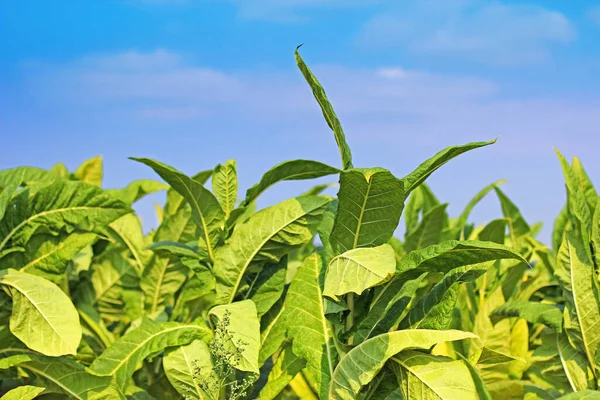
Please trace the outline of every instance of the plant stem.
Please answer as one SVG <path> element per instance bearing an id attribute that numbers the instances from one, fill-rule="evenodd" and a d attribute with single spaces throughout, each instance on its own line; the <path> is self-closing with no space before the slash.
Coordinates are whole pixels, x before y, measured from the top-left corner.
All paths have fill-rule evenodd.
<path id="1" fill-rule="evenodd" d="M 349 311 L 349 313 L 346 319 L 346 331 L 350 330 L 354 324 L 354 293 L 348 293 L 346 297 L 346 300 Z"/>

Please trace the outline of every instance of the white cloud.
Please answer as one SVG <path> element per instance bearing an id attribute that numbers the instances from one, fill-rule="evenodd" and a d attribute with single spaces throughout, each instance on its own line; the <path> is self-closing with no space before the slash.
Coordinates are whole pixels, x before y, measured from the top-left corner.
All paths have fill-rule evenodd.
<path id="1" fill-rule="evenodd" d="M 405 48 L 414 53 L 457 56 L 466 59 L 492 64 L 508 65 L 539 62 L 548 58 L 552 45 L 569 43 L 576 37 L 574 29 L 568 19 L 560 13 L 536 5 L 518 4 L 509 4 L 498 1 L 468 0 L 445 1 L 437 0 L 417 0 L 409 5 L 405 2 L 402 8 L 393 8 L 386 12 L 375 16 L 366 23 L 357 40 L 364 45 L 387 48 L 398 47 Z"/>

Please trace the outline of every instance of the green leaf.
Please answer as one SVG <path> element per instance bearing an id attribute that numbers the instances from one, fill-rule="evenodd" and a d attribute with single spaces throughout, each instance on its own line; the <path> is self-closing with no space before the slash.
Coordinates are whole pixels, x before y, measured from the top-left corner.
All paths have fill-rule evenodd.
<path id="1" fill-rule="evenodd" d="M 260 344 L 260 324 L 258 318 L 255 304 L 250 300 L 245 300 L 215 307 L 210 311 L 210 315 L 215 317 L 219 321 L 223 321 L 226 313 L 230 313 L 230 319 L 228 329 L 230 336 L 229 341 L 223 345 L 228 346 L 241 352 L 239 363 L 233 367 L 239 370 L 259 373 L 258 357 Z M 237 353 L 233 350 L 232 353 Z"/>
<path id="2" fill-rule="evenodd" d="M 578 183 L 580 191 L 583 193 L 586 202 L 589 208 L 592 213 L 595 211 L 598 200 L 598 194 L 595 189 L 589 177 L 583 167 L 578 157 L 574 157 L 573 162 L 571 167 L 574 174 L 577 178 Z"/>
<path id="3" fill-rule="evenodd" d="M 598 326 L 600 322 L 600 304 L 598 294 L 598 288 L 593 263 L 589 258 L 584 243 L 573 233 L 567 232 L 566 239 L 559 250 L 557 268 L 555 274 L 561 284 L 566 302 L 565 330 L 568 337 L 576 346 L 578 350 L 585 354 L 590 364 L 594 365 L 600 338 L 600 330 Z"/>
<path id="4" fill-rule="evenodd" d="M 567 161 L 557 149 L 556 151 L 563 170 L 567 191 L 567 203 L 569 210 L 569 214 L 571 218 L 571 222 L 577 231 L 581 232 L 580 235 L 584 243 L 588 243 L 591 230 L 592 218 L 592 211 L 588 204 L 584 193 L 580 186 L 579 179 L 573 168 L 569 165 Z"/>
<path id="5" fill-rule="evenodd" d="M 163 359 L 164 370 L 169 381 L 178 392 L 187 399 L 194 400 L 211 400 L 212 398 L 200 388 L 198 381 L 198 377 L 194 377 L 198 369 L 203 373 L 205 369 L 211 370 L 213 367 L 209 348 L 206 343 L 200 340 L 195 340 L 187 345 L 169 349 L 166 353 Z"/>
<path id="6" fill-rule="evenodd" d="M 497 195 L 500 202 L 503 215 L 506 219 L 508 219 L 511 232 L 514 232 L 517 236 L 521 236 L 526 234 L 530 232 L 530 228 L 517 207 L 498 187 L 493 187 Z"/>
<path id="7" fill-rule="evenodd" d="M 197 339 L 205 341 L 210 340 L 211 332 L 204 323 L 197 322 L 189 324 L 182 324 L 171 322 L 156 323 L 146 318 L 142 323 L 140 327 L 127 333 L 116 341 L 93 362 L 89 368 L 90 373 L 100 376 L 114 376 L 118 387 L 124 390 L 128 385 L 130 379 L 136 369 L 137 365 L 150 355 L 169 347 L 185 345 Z"/>
<path id="8" fill-rule="evenodd" d="M 17 168 L 9 171 L 12 173 L 7 177 L 7 181 L 5 186 L 0 186 L 0 221 L 4 217 L 6 209 L 12 197 L 17 191 L 20 187 L 23 181 L 25 174 L 25 170 Z"/>
<path id="9" fill-rule="evenodd" d="M 140 219 L 134 214 L 127 214 L 113 222 L 109 225 L 107 230 L 109 235 L 124 248 L 128 249 L 133 259 L 133 266 L 140 275 L 150 262 L 153 253 L 146 249 L 148 248 L 144 237 Z"/>
<path id="10" fill-rule="evenodd" d="M 495 323 L 503 318 L 509 318 L 516 317 L 525 319 L 528 322 L 534 324 L 539 323 L 544 324 L 558 332 L 562 332 L 562 313 L 560 309 L 554 305 L 550 304 L 545 304 L 533 302 L 519 301 L 510 301 L 495 309 L 490 316 L 493 323 Z"/>
<path id="11" fill-rule="evenodd" d="M 173 257 L 169 254 L 156 254 L 149 265 L 145 269 L 141 277 L 140 286 L 145 295 L 145 310 L 150 313 L 157 311 L 160 307 L 173 305 L 175 294 L 181 287 L 186 279 L 188 269 L 175 257 Z M 160 243 L 166 240 L 181 241 L 190 241 L 194 236 L 194 230 L 190 230 L 190 212 L 186 209 L 182 209 L 175 214 L 166 216 L 164 221 L 157 230 L 153 238 L 155 242 Z"/>
<path id="12" fill-rule="evenodd" d="M 456 360 L 446 357 L 427 354 L 416 351 L 407 350 L 391 358 L 400 368 L 399 386 L 405 399 L 441 399 L 445 400 L 460 399 L 479 399 L 477 390 L 468 367 L 463 360 Z"/>
<path id="13" fill-rule="evenodd" d="M 278 262 L 280 258 L 292 250 L 299 248 L 312 240 L 321 216 L 330 200 L 329 198 L 318 196 L 293 198 L 258 212 L 251 216 L 249 220 L 234 231 L 226 245 L 219 248 L 215 258 L 214 273 L 217 280 L 217 304 L 224 304 L 233 302 L 236 294 L 241 285 L 245 274 L 251 265 L 269 262 Z"/>
<path id="14" fill-rule="evenodd" d="M 453 229 L 455 233 L 455 236 L 458 236 L 464 229 L 468 221 L 470 214 L 476 205 L 492 190 L 496 187 L 506 182 L 506 180 L 499 180 L 485 187 L 472 198 L 458 218 L 455 224 Z"/>
<path id="15" fill-rule="evenodd" d="M 4 287 L 12 298 L 13 305 L 10 321 L 10 331 L 31 349 L 46 355 L 57 356 L 76 353 L 82 334 L 78 313 L 68 297 L 54 284 L 42 278 L 29 274 L 9 269 L 0 272 L 0 285 Z"/>
<path id="16" fill-rule="evenodd" d="M 559 214 L 556 218 L 554 224 L 552 234 L 552 249 L 557 253 L 563 240 L 564 234 L 567 230 L 570 220 L 568 207 L 566 204 L 561 210 Z"/>
<path id="17" fill-rule="evenodd" d="M 337 297 L 351 292 L 360 295 L 365 290 L 385 282 L 391 278 L 395 271 L 396 262 L 393 248 L 388 244 L 384 244 L 373 248 L 358 248 L 347 251 L 333 258 L 330 262 L 326 273 L 324 291 L 324 295 L 337 300 Z"/>
<path id="18" fill-rule="evenodd" d="M 286 279 L 288 261 L 287 257 L 283 257 L 278 263 L 269 264 L 261 268 L 252 280 L 251 287 L 247 297 L 255 303 L 259 318 L 269 311 L 273 305 L 277 302 L 283 293 Z"/>
<path id="19" fill-rule="evenodd" d="M 456 268 L 447 273 L 442 280 L 438 283 L 423 297 L 416 303 L 403 321 L 401 323 L 399 327 L 415 329 L 445 329 L 449 326 L 452 316 L 453 310 L 457 301 L 461 283 L 474 281 L 488 270 L 487 265 L 475 264 Z"/>
<path id="20" fill-rule="evenodd" d="M 363 314 L 361 318 L 352 330 L 353 338 L 353 343 L 359 343 L 367 339 L 383 333 L 387 332 L 405 316 L 409 303 L 415 298 L 416 292 L 427 273 L 424 273 L 415 279 L 406 280 L 402 279 L 394 279 L 388 284 L 376 291 L 374 297 L 371 301 L 368 313 Z"/>
<path id="21" fill-rule="evenodd" d="M 298 269 L 290 285 L 284 305 L 284 314 L 281 318 L 283 324 L 287 329 L 287 336 L 292 339 L 294 354 L 307 361 L 306 370 L 315 381 L 319 397 L 323 399 L 328 398 L 327 393 L 333 372 L 338 356 L 334 341 L 334 333 L 331 326 L 325 315 L 325 308 L 323 302 L 323 292 L 325 268 L 324 261 L 321 255 L 314 253 L 306 259 Z"/>
<path id="22" fill-rule="evenodd" d="M 101 186 L 102 182 L 103 168 L 102 157 L 98 156 L 91 159 L 87 160 L 81 164 L 73 174 L 76 179 L 96 186 Z"/>
<path id="23" fill-rule="evenodd" d="M 333 375 L 328 398 L 354 400 L 362 387 L 370 382 L 377 374 L 388 360 L 395 355 L 405 350 L 422 349 L 427 349 L 441 342 L 460 340 L 477 337 L 471 333 L 454 330 L 447 330 L 443 331 L 418 329 L 420 330 L 405 330 L 387 333 L 373 337 L 350 350 L 337 366 Z"/>
<path id="24" fill-rule="evenodd" d="M 340 173 L 339 169 L 327 165 L 316 161 L 308 160 L 289 160 L 281 163 L 275 166 L 265 173 L 259 182 L 247 190 L 244 205 L 250 204 L 262 193 L 271 186 L 278 182 L 293 180 L 302 180 L 313 179 L 325 176 Z"/>
<path id="25" fill-rule="evenodd" d="M 509 222 L 507 219 L 503 218 L 490 221 L 479 233 L 477 236 L 479 240 L 483 241 L 487 241 L 501 244 L 505 244 L 506 228 Z"/>
<path id="26" fill-rule="evenodd" d="M 26 186 L 38 183 L 50 183 L 62 177 L 54 172 L 35 167 L 24 166 L 10 169 L 0 170 L 0 187 L 5 188 L 15 182 L 19 182 L 19 186 Z"/>
<path id="27" fill-rule="evenodd" d="M 130 208 L 123 203 L 110 197 L 99 188 L 85 183 L 72 181 L 57 181 L 51 185 L 41 187 L 29 198 L 30 193 L 26 190 L 22 191 L 12 199 L 9 205 L 10 212 L 7 212 L 0 224 L 0 252 L 11 240 L 13 246 L 21 245 L 27 242 L 40 226 L 45 226 L 59 232 L 63 227 L 73 227 L 80 226 L 84 228 L 101 227 L 130 212 Z"/>
<path id="28" fill-rule="evenodd" d="M 558 400 L 596 400 L 600 399 L 600 393 L 599 391 L 587 390 L 583 390 L 583 391 L 572 393 L 559 397 Z"/>
<path id="29" fill-rule="evenodd" d="M 334 254 L 337 255 L 349 250 L 361 247 L 372 247 L 381 245 L 389 241 L 398 225 L 404 202 L 404 190 L 402 184 L 387 170 L 380 168 L 356 169 L 344 171 L 340 174 L 340 189 L 338 194 L 339 202 L 332 232 L 329 238 Z"/>
<path id="30" fill-rule="evenodd" d="M 196 249 L 186 244 L 167 240 L 153 243 L 147 247 L 148 249 L 160 253 L 164 252 L 176 256 L 181 257 L 198 258 L 199 254 Z"/>
<path id="31" fill-rule="evenodd" d="M 213 192 L 219 201 L 225 214 L 225 219 L 227 219 L 235 207 L 237 201 L 238 185 L 236 168 L 236 164 L 235 160 L 229 160 L 223 165 L 217 165 L 212 176 L 212 182 Z"/>
<path id="32" fill-rule="evenodd" d="M 0 400 L 31 400 L 35 399 L 35 398 L 46 389 L 43 387 L 39 387 L 28 385 L 20 386 L 9 391 L 5 395 L 0 398 Z"/>
<path id="33" fill-rule="evenodd" d="M 36 234 L 28 241 L 25 247 L 25 252 L 21 253 L 16 253 L 13 260 L 10 255 L 4 258 L 2 262 L 5 266 L 20 270 L 20 271 L 43 277 L 57 284 L 62 281 L 69 262 L 83 249 L 90 244 L 96 239 L 97 235 L 93 233 L 85 232 L 72 232 L 74 233 L 56 236 L 49 234 Z"/>
<path id="34" fill-rule="evenodd" d="M 119 189 L 112 189 L 106 190 L 107 193 L 127 204 L 132 204 L 149 194 L 152 194 L 160 191 L 169 189 L 169 186 L 157 181 L 148 179 L 141 179 L 130 182 L 125 188 Z"/>
<path id="35" fill-rule="evenodd" d="M 194 220 L 200 229 L 200 234 L 209 254 L 210 259 L 214 261 L 214 252 L 221 235 L 223 224 L 224 226 L 224 215 L 223 210 L 215 196 L 198 182 L 170 166 L 150 159 L 142 158 L 130 158 L 150 167 L 163 179 L 173 187 L 192 207 L 192 213 Z"/>
<path id="36" fill-rule="evenodd" d="M 477 364 L 487 365 L 491 365 L 500 364 L 513 361 L 515 360 L 519 360 L 524 362 L 524 360 L 513 356 L 505 354 L 497 350 L 491 349 L 484 346 L 481 352 L 477 361 Z"/>
<path id="37" fill-rule="evenodd" d="M 439 244 L 433 245 L 423 249 L 411 252 L 397 264 L 397 273 L 399 274 L 411 271 L 416 274 L 423 272 L 437 272 L 446 273 L 458 267 L 490 261 L 502 259 L 512 259 L 527 262 L 519 253 L 509 247 L 491 242 L 485 242 L 472 240 L 460 241 L 450 240 Z"/>
<path id="38" fill-rule="evenodd" d="M 447 218 L 446 211 L 447 204 L 442 204 L 437 206 L 436 206 L 424 215 L 422 220 L 413 231 L 407 233 L 404 243 L 404 248 L 408 251 L 416 250 L 435 244 L 439 243 L 444 226 L 444 222 Z"/>
<path id="39" fill-rule="evenodd" d="M 565 333 L 556 335 L 557 341 L 556 343 L 561 363 L 572 389 L 575 391 L 579 391 L 591 388 L 595 388 L 593 377 L 589 362 L 586 358 L 585 354 L 579 351 L 572 346 Z"/>
<path id="40" fill-rule="evenodd" d="M 412 172 L 401 180 L 402 181 L 406 196 L 413 190 L 426 180 L 433 172 L 452 159 L 468 151 L 495 143 L 496 139 L 488 142 L 474 142 L 463 145 L 447 147 L 439 152 L 429 159 L 422 163 Z"/>
<path id="41" fill-rule="evenodd" d="M 351 151 L 347 143 L 341 124 L 336 115 L 330 102 L 329 101 L 323 88 L 317 79 L 305 63 L 300 55 L 298 49 L 299 45 L 295 52 L 295 57 L 297 65 L 311 89 L 315 98 L 319 104 L 326 121 L 328 125 L 333 132 L 339 149 L 342 161 L 343 169 L 348 169 L 353 168 Z"/>
<path id="42" fill-rule="evenodd" d="M 266 384 L 260 392 L 259 400 L 274 400 L 292 380 L 306 365 L 305 361 L 294 354 L 292 350 L 292 344 L 288 341 L 284 346 L 270 372 Z"/>
<path id="43" fill-rule="evenodd" d="M 81 400 L 95 400 L 124 399 L 124 396 L 118 392 L 112 383 L 112 378 L 95 376 L 87 372 L 83 366 L 70 360 L 63 358 L 54 358 L 39 356 L 34 356 L 33 360 L 19 365 L 23 369 L 30 373 L 34 374 L 40 382 L 40 386 L 46 387 L 46 391 L 63 394 L 71 398 Z"/>

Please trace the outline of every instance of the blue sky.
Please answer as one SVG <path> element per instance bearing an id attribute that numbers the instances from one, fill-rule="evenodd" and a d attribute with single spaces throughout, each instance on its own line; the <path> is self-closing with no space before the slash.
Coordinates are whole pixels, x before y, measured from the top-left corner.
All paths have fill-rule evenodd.
<path id="1" fill-rule="evenodd" d="M 40 1 L 0 1 L 0 137 L 3 149 L 0 168 L 28 165 L 47 167 L 62 161 L 72 170 L 87 158 L 101 154 L 105 162 L 105 187 L 120 187 L 137 178 L 154 178 L 152 171 L 126 158 L 130 156 L 153 157 L 191 174 L 232 158 L 237 160 L 242 190 L 254 184 L 269 167 L 286 159 L 305 158 L 340 165 L 335 142 L 293 61 L 293 49 L 303 42 L 302 55 L 324 85 L 342 121 L 358 167 L 384 166 L 400 177 L 445 146 L 500 137 L 495 145 L 466 154 L 435 173 L 428 182 L 442 201 L 450 203 L 449 212 L 455 216 L 478 189 L 502 177 L 510 181 L 503 187 L 531 222 L 544 221 L 543 239 L 547 241 L 553 220 L 564 201 L 564 187 L 553 145 L 570 157 L 578 155 L 594 181 L 600 182 L 600 90 L 599 1 L 369 0 L 137 0 Z M 267 193 L 262 205 L 274 203 L 306 188 L 302 183 L 285 183 Z M 500 216 L 497 200 L 488 198 L 473 213 L 478 223 Z M 150 227 L 153 223 L 152 203 L 163 198 L 157 195 L 140 203 L 140 214 Z"/>

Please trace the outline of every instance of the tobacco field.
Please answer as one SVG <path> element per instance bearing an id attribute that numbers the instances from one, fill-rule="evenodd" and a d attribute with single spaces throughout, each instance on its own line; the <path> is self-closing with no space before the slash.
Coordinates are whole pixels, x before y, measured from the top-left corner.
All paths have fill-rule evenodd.
<path id="1" fill-rule="evenodd" d="M 189 176 L 155 159 L 132 158 L 156 172 L 156 180 L 138 180 L 121 189 L 102 189 L 102 158 L 91 159 L 72 172 L 60 163 L 48 170 L 26 166 L 0 170 L 0 399 L 200 399 L 204 400 L 339 399 L 385 400 L 406 399 L 600 399 L 600 209 L 596 190 L 577 157 L 570 162 L 557 151 L 565 185 L 565 206 L 555 219 L 551 244 L 535 239 L 542 226 L 528 221 L 496 182 L 476 193 L 460 215 L 451 216 L 425 182 L 430 175 L 452 159 L 470 151 L 483 151 L 495 141 L 462 144 L 441 150 L 404 177 L 396 177 L 383 167 L 355 167 L 340 123 L 321 86 L 296 49 L 296 61 L 336 141 L 342 161 L 339 167 L 308 160 L 288 160 L 271 168 L 244 194 L 239 193 L 234 159 Z M 304 193 L 290 193 L 288 200 L 257 210 L 256 199 L 277 182 L 328 177 L 339 186 L 336 197 L 322 195 L 328 185 L 318 185 Z M 146 234 L 131 206 L 144 195 L 166 190 L 166 203 L 156 210 L 159 226 Z M 469 214 L 484 196 L 496 196 L 499 204 L 497 220 L 472 222 Z M 406 234 L 394 237 L 402 217 Z"/>

